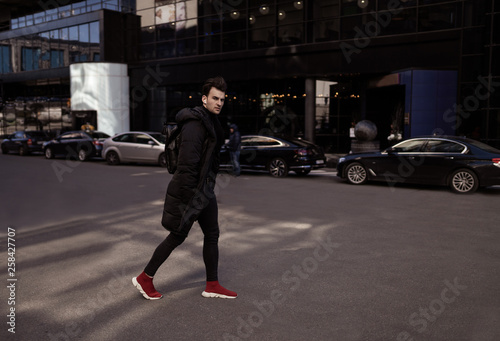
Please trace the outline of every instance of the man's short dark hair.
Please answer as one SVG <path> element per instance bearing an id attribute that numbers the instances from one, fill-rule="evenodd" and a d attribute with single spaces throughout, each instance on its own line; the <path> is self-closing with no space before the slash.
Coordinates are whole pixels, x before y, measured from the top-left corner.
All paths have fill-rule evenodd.
<path id="1" fill-rule="evenodd" d="M 224 79 L 220 76 L 217 76 L 212 78 L 207 79 L 203 85 L 202 90 L 202 95 L 208 96 L 209 93 L 211 88 L 214 87 L 219 90 L 225 93 L 227 89 L 227 85 Z"/>

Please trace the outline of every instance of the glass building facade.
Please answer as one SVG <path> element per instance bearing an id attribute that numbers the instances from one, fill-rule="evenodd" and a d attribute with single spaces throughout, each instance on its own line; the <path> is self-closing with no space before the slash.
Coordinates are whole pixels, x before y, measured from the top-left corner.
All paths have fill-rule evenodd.
<path id="1" fill-rule="evenodd" d="M 0 91 L 2 114 L 0 121 L 0 128 L 4 134 L 21 129 L 42 129 L 57 132 L 66 129 L 74 128 L 74 118 L 71 113 L 71 102 L 69 66 L 74 63 L 110 61 L 125 61 L 126 56 L 117 50 L 122 56 L 117 57 L 108 51 L 115 47 L 106 47 L 105 40 L 110 41 L 110 35 L 115 39 L 116 30 L 123 29 L 123 25 L 118 25 L 113 33 L 107 34 L 103 31 L 111 25 L 119 24 L 126 20 L 119 17 L 124 15 L 135 16 L 135 1 L 123 0 L 89 0 L 85 1 L 65 1 L 63 6 L 56 1 L 37 2 L 33 1 L 20 2 L 20 6 L 14 6 L 1 9 L 10 13 L 9 20 L 0 21 Z M 130 33 L 126 29 L 122 36 L 125 43 Z M 137 24 L 134 30 L 139 30 Z"/>
<path id="2" fill-rule="evenodd" d="M 7 97 L 25 97 L 35 92 L 51 92 L 49 84 L 59 81 L 61 92 L 68 86 L 64 72 L 41 75 L 41 71 L 65 70 L 73 62 L 119 61 L 129 64 L 131 106 L 131 128 L 136 129 L 159 130 L 164 120 L 172 120 L 181 107 L 199 105 L 199 88 L 204 79 L 217 74 L 223 75 L 230 84 L 222 117 L 227 121 L 238 124 L 243 133 L 273 132 L 303 136 L 320 144 L 328 151 L 345 152 L 349 141 L 348 132 L 353 122 L 368 118 L 377 124 L 380 141 L 385 140 L 391 124 L 396 123 L 407 138 L 419 133 L 442 132 L 474 136 L 492 144 L 500 142 L 500 108 L 499 91 L 500 73 L 496 61 L 500 51 L 500 3 L 495 0 L 322 0 L 313 1 L 201 0 L 150 0 L 122 1 L 88 0 L 84 1 L 66 1 L 64 5 L 41 9 L 34 0 L 32 7 L 9 17 L 0 27 L 0 69 L 3 81 L 10 84 Z M 123 23 L 127 14 L 139 18 L 136 26 Z M 110 13 L 120 13 L 122 20 L 110 18 Z M 126 32 L 119 40 L 116 25 Z M 38 91 L 27 85 L 39 82 Z"/>

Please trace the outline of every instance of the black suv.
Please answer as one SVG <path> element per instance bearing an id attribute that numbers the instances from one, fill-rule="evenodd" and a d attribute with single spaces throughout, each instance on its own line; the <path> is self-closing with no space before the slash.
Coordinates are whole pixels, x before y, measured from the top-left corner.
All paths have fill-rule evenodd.
<path id="1" fill-rule="evenodd" d="M 50 139 L 46 132 L 40 131 L 18 131 L 5 138 L 1 143 L 1 147 L 2 153 L 6 154 L 10 152 L 15 152 L 22 156 L 27 155 L 32 152 L 43 152 L 43 144 Z"/>

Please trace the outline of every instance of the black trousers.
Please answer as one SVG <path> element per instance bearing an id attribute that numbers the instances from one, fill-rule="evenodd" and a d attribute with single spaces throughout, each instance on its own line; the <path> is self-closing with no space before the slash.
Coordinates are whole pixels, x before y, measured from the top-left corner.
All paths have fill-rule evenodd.
<path id="1" fill-rule="evenodd" d="M 206 269 L 206 281 L 214 281 L 218 280 L 218 260 L 219 256 L 218 247 L 218 241 L 220 232 L 218 222 L 218 209 L 216 197 L 212 196 L 209 200 L 206 207 L 202 210 L 198 218 L 198 222 L 204 234 L 203 257 Z M 154 276 L 159 268 L 166 260 L 174 249 L 178 246 L 183 243 L 186 237 L 174 233 L 170 233 L 163 242 L 159 244 L 155 250 L 151 259 L 144 270 L 147 275 Z"/>

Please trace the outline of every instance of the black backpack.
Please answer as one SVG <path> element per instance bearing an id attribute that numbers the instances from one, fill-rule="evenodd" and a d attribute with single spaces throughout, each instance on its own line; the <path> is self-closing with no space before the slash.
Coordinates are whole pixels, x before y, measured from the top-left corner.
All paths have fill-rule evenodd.
<path id="1" fill-rule="evenodd" d="M 171 123 L 165 122 L 163 127 L 162 134 L 166 136 L 165 151 L 166 161 L 166 165 L 167 169 L 170 174 L 174 174 L 177 168 L 179 149 L 181 141 L 181 127 L 175 123 Z"/>

